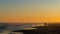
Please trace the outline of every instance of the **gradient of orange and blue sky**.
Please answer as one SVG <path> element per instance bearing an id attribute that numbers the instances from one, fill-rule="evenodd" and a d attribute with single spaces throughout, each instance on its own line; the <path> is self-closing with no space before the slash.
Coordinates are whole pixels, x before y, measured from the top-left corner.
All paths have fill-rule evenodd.
<path id="1" fill-rule="evenodd" d="M 0 0 L 0 22 L 60 22 L 60 0 Z"/>

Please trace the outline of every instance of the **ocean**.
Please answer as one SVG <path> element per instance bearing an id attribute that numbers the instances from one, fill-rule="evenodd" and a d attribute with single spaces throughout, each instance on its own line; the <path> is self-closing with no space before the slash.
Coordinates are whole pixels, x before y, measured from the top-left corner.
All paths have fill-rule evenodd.
<path id="1" fill-rule="evenodd" d="M 27 24 L 22 23 L 24 24 L 18 23 L 0 23 L 0 34 L 24 34 L 21 32 L 13 32 L 11 31 L 18 30 L 24 30 L 24 28 L 29 28 L 34 27 L 39 25 L 35 24 L 29 24 L 25 23 Z M 40 25 L 41 25 L 41 24 L 40 23 Z"/>

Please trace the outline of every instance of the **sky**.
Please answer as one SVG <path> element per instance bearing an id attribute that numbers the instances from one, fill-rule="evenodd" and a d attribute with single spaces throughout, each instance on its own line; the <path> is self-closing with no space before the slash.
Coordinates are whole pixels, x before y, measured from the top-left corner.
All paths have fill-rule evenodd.
<path id="1" fill-rule="evenodd" d="M 60 0 L 0 0 L 0 22 L 60 22 Z"/>

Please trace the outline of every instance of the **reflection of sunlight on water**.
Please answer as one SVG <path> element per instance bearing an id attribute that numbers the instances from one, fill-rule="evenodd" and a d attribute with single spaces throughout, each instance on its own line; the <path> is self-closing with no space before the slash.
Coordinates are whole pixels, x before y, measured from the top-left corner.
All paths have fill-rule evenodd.
<path id="1" fill-rule="evenodd" d="M 2 32 L 1 30 L 0 34 L 22 34 L 24 33 L 16 32 L 11 32 L 11 30 L 6 30 Z"/>
<path id="2" fill-rule="evenodd" d="M 9 34 L 10 31 L 4 31 L 0 33 L 1 34 Z"/>
<path id="3" fill-rule="evenodd" d="M 23 30 L 31 30 L 36 29 L 38 28 L 26 28 Z"/>
<path id="4" fill-rule="evenodd" d="M 32 27 L 39 26 L 46 26 L 43 24 L 33 24 Z"/>

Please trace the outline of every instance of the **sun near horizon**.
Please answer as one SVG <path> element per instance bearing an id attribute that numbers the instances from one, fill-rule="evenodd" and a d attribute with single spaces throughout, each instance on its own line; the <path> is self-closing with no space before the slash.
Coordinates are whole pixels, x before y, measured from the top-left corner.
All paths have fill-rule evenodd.
<path id="1" fill-rule="evenodd" d="M 0 22 L 32 22 L 30 23 L 37 22 L 60 22 L 60 0 L 0 0 Z"/>

